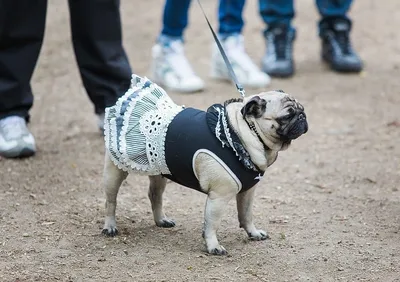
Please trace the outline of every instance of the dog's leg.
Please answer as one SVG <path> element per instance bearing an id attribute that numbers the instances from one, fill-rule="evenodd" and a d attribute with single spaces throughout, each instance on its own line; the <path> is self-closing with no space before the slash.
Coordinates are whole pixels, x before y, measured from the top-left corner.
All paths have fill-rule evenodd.
<path id="1" fill-rule="evenodd" d="M 219 244 L 217 237 L 217 231 L 220 225 L 223 214 L 229 202 L 236 194 L 239 188 L 238 184 L 228 172 L 221 164 L 216 157 L 207 152 L 198 154 L 195 160 L 195 171 L 200 183 L 203 192 L 208 194 L 205 209 L 204 216 L 203 237 L 205 241 L 208 253 L 218 255 L 225 255 L 227 252 L 224 247 Z"/>
<path id="2" fill-rule="evenodd" d="M 116 221 L 115 216 L 117 195 L 122 181 L 126 178 L 128 173 L 125 172 L 116 167 L 106 152 L 103 178 L 104 184 L 104 188 L 106 196 L 106 201 L 105 208 L 106 212 L 105 221 L 102 233 L 109 236 L 114 236 L 118 234 L 118 231 L 116 227 Z"/>
<path id="3" fill-rule="evenodd" d="M 162 204 L 163 204 L 162 199 L 163 193 L 165 189 L 167 180 L 161 174 L 156 176 L 149 176 L 150 182 L 148 194 L 151 203 L 154 220 L 156 225 L 160 227 L 169 228 L 175 226 L 175 222 L 172 220 L 166 217 L 163 211 Z"/>
<path id="4" fill-rule="evenodd" d="M 237 194 L 236 199 L 237 197 L 237 206 L 239 223 L 241 228 L 244 228 L 248 235 L 251 240 L 264 240 L 268 238 L 268 236 L 266 232 L 262 230 L 257 230 L 253 222 L 253 217 L 252 210 L 255 188 L 255 187 L 241 193 Z"/>
<path id="5" fill-rule="evenodd" d="M 217 231 L 220 225 L 223 214 L 229 202 L 235 195 L 235 192 L 232 188 L 233 193 L 227 193 L 222 196 L 212 191 L 208 194 L 208 197 L 206 202 L 204 223 L 203 236 L 205 240 L 207 248 L 208 253 L 216 255 L 226 255 L 227 253 L 226 249 L 221 245 L 219 243 L 217 237 Z"/>

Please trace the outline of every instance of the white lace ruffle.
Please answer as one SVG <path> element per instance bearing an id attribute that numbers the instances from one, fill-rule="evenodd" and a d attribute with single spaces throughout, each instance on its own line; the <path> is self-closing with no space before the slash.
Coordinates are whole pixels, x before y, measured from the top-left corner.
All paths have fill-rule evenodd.
<path id="1" fill-rule="evenodd" d="M 117 102 L 115 106 L 106 109 L 105 128 L 105 143 L 111 159 L 119 168 L 125 171 L 132 171 L 148 175 L 170 174 L 165 158 L 165 139 L 169 124 L 172 120 L 184 107 L 175 104 L 163 89 L 146 78 L 142 78 L 136 75 L 132 75 L 131 87 Z"/>
<path id="2" fill-rule="evenodd" d="M 222 108 L 216 107 L 213 108 L 218 112 L 218 118 L 215 129 L 215 135 L 217 139 L 221 142 L 223 148 L 226 144 L 227 145 L 235 152 L 236 156 L 240 156 L 239 155 L 233 144 L 233 142 L 228 125 L 227 118 L 225 115 L 225 111 Z M 221 126 L 225 134 L 228 145 L 221 137 Z"/>

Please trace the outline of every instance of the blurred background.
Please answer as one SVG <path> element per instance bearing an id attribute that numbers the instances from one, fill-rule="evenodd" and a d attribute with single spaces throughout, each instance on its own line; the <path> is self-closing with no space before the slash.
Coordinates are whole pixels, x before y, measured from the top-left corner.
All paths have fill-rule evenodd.
<path id="1" fill-rule="evenodd" d="M 45 39 L 32 82 L 35 101 L 29 126 L 36 139 L 38 151 L 35 157 L 21 160 L 0 159 L 0 281 L 198 281 L 398 281 L 400 260 L 399 228 L 400 224 L 400 93 L 400 33 L 400 2 L 395 0 L 377 1 L 369 0 L 355 1 L 349 14 L 353 21 L 352 43 L 365 64 L 363 72 L 349 75 L 332 72 L 320 59 L 320 42 L 317 29 L 318 14 L 313 0 L 295 1 L 297 37 L 294 43 L 295 76 L 288 79 L 272 78 L 270 85 L 263 89 L 247 90 L 247 95 L 267 90 L 282 89 L 296 97 L 305 107 L 309 123 L 309 133 L 293 142 L 289 151 L 282 152 L 257 189 L 254 213 L 256 225 L 269 231 L 272 240 L 265 242 L 247 242 L 245 233 L 238 228 L 235 205 L 232 201 L 219 232 L 221 243 L 231 252 L 227 258 L 208 257 L 204 252 L 201 229 L 205 196 L 171 183 L 165 194 L 165 212 L 178 222 L 176 229 L 162 230 L 154 226 L 147 194 L 147 181 L 146 177 L 130 176 L 121 188 L 117 216 L 121 235 L 114 239 L 100 237 L 103 220 L 104 197 L 101 184 L 104 153 L 104 143 L 97 127 L 92 105 L 85 93 L 77 67 L 71 43 L 67 1 L 49 1 Z M 189 25 L 185 32 L 185 52 L 197 74 L 205 81 L 206 87 L 203 92 L 188 94 L 168 92 L 176 103 L 201 109 L 239 95 L 232 84 L 214 80 L 209 77 L 213 39 L 198 5 L 194 0 L 190 8 Z M 152 48 L 160 31 L 163 6 L 162 0 L 132 1 L 123 0 L 121 4 L 124 46 L 134 73 L 149 77 Z M 258 13 L 258 1 L 247 1 L 244 12 L 245 25 L 243 33 L 248 54 L 258 66 L 266 50 L 262 33 L 264 25 Z M 217 29 L 217 1 L 201 0 L 212 25 Z"/>

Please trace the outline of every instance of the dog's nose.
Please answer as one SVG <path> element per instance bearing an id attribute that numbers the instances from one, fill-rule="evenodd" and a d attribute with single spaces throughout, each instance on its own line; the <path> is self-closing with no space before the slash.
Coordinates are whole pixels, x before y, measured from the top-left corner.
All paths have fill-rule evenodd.
<path id="1" fill-rule="evenodd" d="M 300 113 L 302 114 L 299 114 L 298 119 L 299 121 L 307 119 L 306 118 L 306 117 L 304 113 Z"/>
<path id="2" fill-rule="evenodd" d="M 308 124 L 305 120 L 304 125 L 304 133 L 303 134 L 307 133 L 308 131 Z"/>

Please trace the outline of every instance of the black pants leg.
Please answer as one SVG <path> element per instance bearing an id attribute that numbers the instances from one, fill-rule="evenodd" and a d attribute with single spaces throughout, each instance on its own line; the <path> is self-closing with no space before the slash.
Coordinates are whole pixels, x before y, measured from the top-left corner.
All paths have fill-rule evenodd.
<path id="1" fill-rule="evenodd" d="M 29 111 L 33 104 L 33 97 L 30 82 L 41 48 L 44 34 L 46 17 L 47 0 L 0 0 L 0 119 L 12 115 L 17 115 L 29 119 Z"/>
<path id="2" fill-rule="evenodd" d="M 119 9 L 120 5 L 120 0 L 69 0 L 69 4 L 73 45 L 80 72 L 84 86 L 90 98 L 94 105 L 96 113 L 102 113 L 106 107 L 113 105 L 119 97 L 123 95 L 129 87 L 131 75 L 131 68 L 126 54 L 122 45 L 122 37 L 120 13 Z"/>

